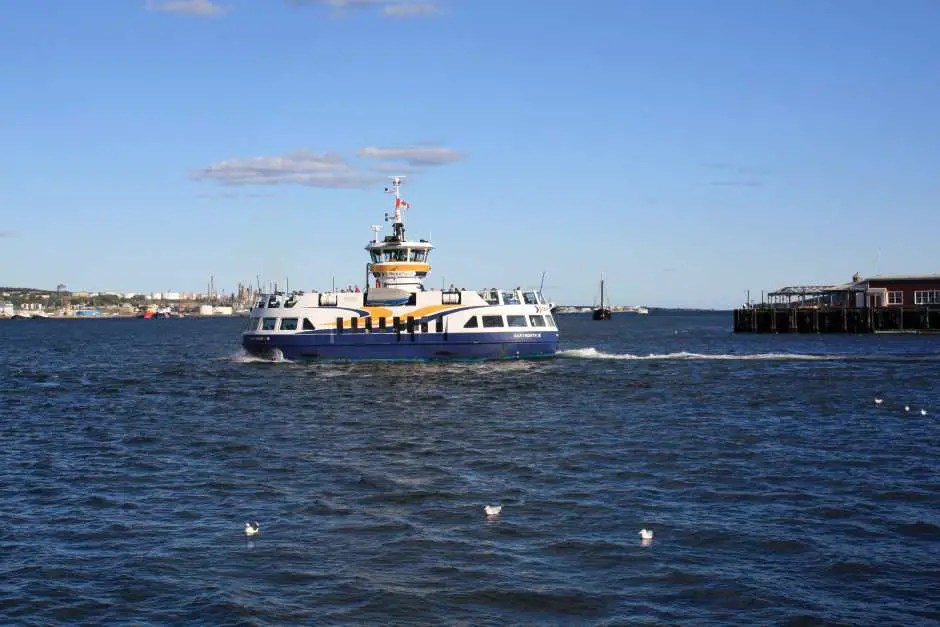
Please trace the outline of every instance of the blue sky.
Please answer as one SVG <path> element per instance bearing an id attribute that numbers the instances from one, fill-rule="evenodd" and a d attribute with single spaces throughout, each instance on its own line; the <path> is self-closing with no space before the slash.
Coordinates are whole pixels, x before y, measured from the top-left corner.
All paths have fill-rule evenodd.
<path id="1" fill-rule="evenodd" d="M 469 288 L 536 284 L 545 270 L 548 296 L 561 303 L 593 302 L 602 271 L 614 304 L 727 307 L 779 285 L 844 281 L 860 273 L 940 272 L 940 4 L 933 0 L 765 0 L 539 0 L 439 0 L 204 0 L 168 2 L 31 0 L 7 6 L 0 33 L 0 284 L 54 289 L 61 282 L 76 290 L 200 290 L 214 274 L 216 284 L 232 290 L 238 281 L 289 279 L 291 287 L 319 289 L 363 281 L 367 240 L 389 206 L 382 179 L 392 170 L 410 175 L 402 195 L 413 204 L 405 218 L 411 235 L 434 238 L 430 286 L 453 283 Z"/>

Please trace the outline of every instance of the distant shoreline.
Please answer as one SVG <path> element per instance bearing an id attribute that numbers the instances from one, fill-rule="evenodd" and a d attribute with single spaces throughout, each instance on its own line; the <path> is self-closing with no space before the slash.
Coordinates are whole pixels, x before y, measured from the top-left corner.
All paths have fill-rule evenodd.
<path id="1" fill-rule="evenodd" d="M 734 308 L 720 309 L 694 308 L 675 307 L 677 308 L 659 307 L 646 307 L 649 313 L 661 312 L 666 313 L 670 312 L 677 313 L 731 313 Z M 560 311 L 553 311 L 553 315 L 590 315 L 591 311 L 594 307 L 586 306 L 579 306 L 559 305 Z M 613 314 L 627 314 L 634 316 L 642 317 L 644 316 L 631 309 L 624 309 L 610 308 Z"/>

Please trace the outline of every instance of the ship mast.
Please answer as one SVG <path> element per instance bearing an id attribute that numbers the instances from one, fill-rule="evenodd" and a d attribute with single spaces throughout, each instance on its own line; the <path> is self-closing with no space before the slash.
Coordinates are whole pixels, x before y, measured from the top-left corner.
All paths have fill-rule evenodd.
<path id="1" fill-rule="evenodd" d="M 401 241 L 405 241 L 405 228 L 402 219 L 402 214 L 401 209 L 411 207 L 407 202 L 402 200 L 400 196 L 400 187 L 405 176 L 394 176 L 390 177 L 392 181 L 392 189 L 386 188 L 386 193 L 394 193 L 395 197 L 395 208 L 393 216 L 393 226 L 394 236 Z M 389 217 L 386 212 L 385 218 L 387 222 Z"/>
<path id="2" fill-rule="evenodd" d="M 402 215 L 404 210 L 410 208 L 410 204 L 400 197 L 400 187 L 405 176 L 392 176 L 391 185 L 385 188 L 385 194 L 394 194 L 395 200 L 394 213 L 385 212 L 385 221 L 393 220 L 394 235 L 387 236 L 380 242 L 378 234 L 379 227 L 373 225 L 373 239 L 366 247 L 371 257 L 369 271 L 378 281 L 377 287 L 398 289 L 403 291 L 412 292 L 423 290 L 423 280 L 431 269 L 428 263 L 428 256 L 433 246 L 428 240 L 422 240 L 411 242 L 406 240 L 404 221 Z"/>

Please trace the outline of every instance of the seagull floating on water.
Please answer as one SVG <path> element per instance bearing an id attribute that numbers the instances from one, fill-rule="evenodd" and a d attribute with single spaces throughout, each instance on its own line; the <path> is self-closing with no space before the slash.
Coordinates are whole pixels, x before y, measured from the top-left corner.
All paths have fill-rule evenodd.
<path id="1" fill-rule="evenodd" d="M 639 532 L 641 539 L 645 541 L 649 541 L 653 539 L 654 535 L 652 530 L 645 529 L 641 529 Z"/>
<path id="2" fill-rule="evenodd" d="M 927 414 L 927 413 L 926 409 L 921 409 L 920 412 L 922 416 L 926 416 Z"/>
<path id="3" fill-rule="evenodd" d="M 910 407 L 907 405 L 904 406 L 904 411 L 907 412 L 911 411 L 910 410 Z"/>
<path id="4" fill-rule="evenodd" d="M 256 520 L 251 522 L 246 522 L 244 532 L 246 537 L 250 537 L 260 533 L 260 525 Z"/>
<path id="5" fill-rule="evenodd" d="M 484 511 L 487 517 L 492 517 L 496 516 L 500 514 L 503 506 L 499 505 L 493 506 L 489 505 L 484 506 Z"/>
<path id="6" fill-rule="evenodd" d="M 880 405 L 883 403 L 883 399 L 879 398 L 876 398 L 875 397 L 874 402 L 876 405 Z"/>

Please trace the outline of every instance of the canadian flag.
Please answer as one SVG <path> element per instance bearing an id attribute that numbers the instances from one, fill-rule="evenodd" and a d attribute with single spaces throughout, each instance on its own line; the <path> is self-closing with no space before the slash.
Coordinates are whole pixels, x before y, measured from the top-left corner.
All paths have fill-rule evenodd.
<path id="1" fill-rule="evenodd" d="M 400 198 L 396 198 L 396 209 L 400 208 L 402 209 L 406 209 L 410 208 L 410 204 Z"/>

